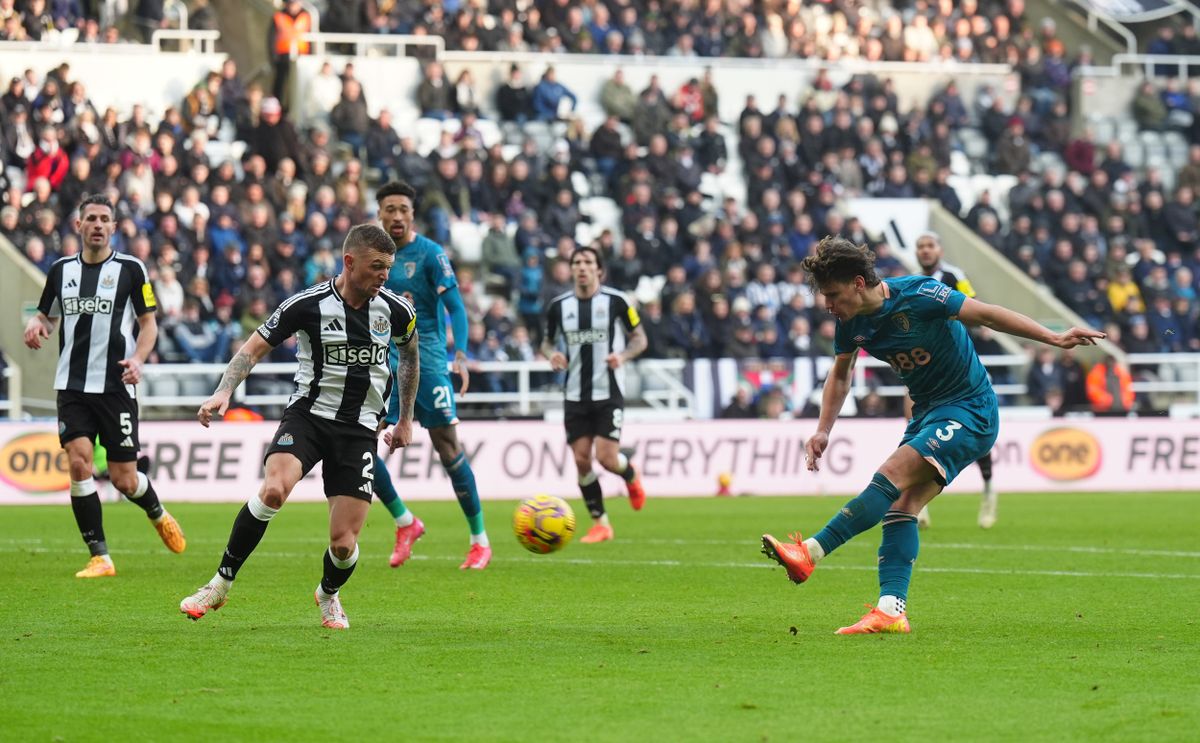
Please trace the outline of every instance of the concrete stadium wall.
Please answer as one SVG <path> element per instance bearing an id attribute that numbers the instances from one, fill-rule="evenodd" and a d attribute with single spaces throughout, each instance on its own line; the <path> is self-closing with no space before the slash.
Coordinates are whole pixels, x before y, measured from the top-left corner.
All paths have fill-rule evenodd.
<path id="1" fill-rule="evenodd" d="M 1036 283 L 1002 255 L 988 246 L 962 222 L 937 203 L 932 203 L 930 214 L 930 226 L 941 238 L 947 261 L 962 268 L 970 278 L 978 293 L 980 300 L 1004 306 L 1029 316 L 1047 326 L 1061 331 L 1072 326 L 1084 326 L 1085 322 L 1065 305 L 1047 288 Z M 1108 354 L 1124 359 L 1125 353 L 1112 343 L 1103 340 L 1099 346 L 1078 348 L 1077 355 L 1087 363 L 1093 363 Z"/>
<path id="2" fill-rule="evenodd" d="M 25 322 L 34 314 L 45 282 L 45 275 L 35 267 L 4 237 L 0 237 L 0 297 L 4 297 L 5 319 L 0 325 L 0 346 L 9 362 L 22 371 L 22 403 L 27 412 L 37 415 L 53 415 L 55 395 L 53 387 L 58 356 L 57 334 L 46 342 L 40 352 L 27 349 L 22 341 Z"/>
<path id="3" fill-rule="evenodd" d="M 806 60 L 679 59 L 662 57 L 633 58 L 598 55 L 561 55 L 447 52 L 441 59 L 452 82 L 463 68 L 471 68 L 485 116 L 496 116 L 495 92 L 505 80 L 511 63 L 520 63 L 531 86 L 537 82 L 547 66 L 553 64 L 560 80 L 580 99 L 577 111 L 591 127 L 604 119 L 599 101 L 600 88 L 618 66 L 624 69 L 628 86 L 636 93 L 647 85 L 652 74 L 658 74 L 664 90 L 671 95 L 691 77 L 700 77 L 706 67 L 712 67 L 715 85 L 720 95 L 720 117 L 724 122 L 736 121 L 748 94 L 754 94 L 765 113 L 774 109 L 777 96 L 786 93 L 793 108 L 807 93 L 820 65 Z M 854 73 L 869 69 L 881 79 L 893 78 L 902 108 L 924 103 L 951 79 L 957 81 L 965 101 L 972 101 L 979 86 L 991 84 L 1012 104 L 1018 92 L 1018 77 L 1002 65 L 959 66 L 887 64 L 865 66 L 849 64 L 830 68 L 830 77 L 836 87 L 848 82 Z M 411 58 L 355 58 L 330 56 L 338 72 L 347 60 L 353 60 L 372 109 L 383 99 L 396 115 L 396 126 L 406 126 L 416 119 L 415 90 L 421 79 L 419 69 Z M 302 92 L 310 76 L 315 75 L 325 58 L 310 57 L 298 60 L 297 81 Z"/>
<path id="4" fill-rule="evenodd" d="M 139 45 L 122 45 L 117 52 L 111 47 L 78 45 L 60 49 L 44 48 L 0 49 L 0 80 L 22 75 L 25 69 L 32 68 L 41 76 L 65 62 L 70 65 L 72 79 L 83 82 L 90 97 L 101 113 L 108 106 L 114 106 L 123 115 L 127 114 L 135 103 L 143 103 L 154 116 L 161 115 L 168 106 L 179 106 L 190 90 L 204 79 L 207 72 L 219 69 L 227 55 L 220 53 L 215 54 L 158 52 Z"/>

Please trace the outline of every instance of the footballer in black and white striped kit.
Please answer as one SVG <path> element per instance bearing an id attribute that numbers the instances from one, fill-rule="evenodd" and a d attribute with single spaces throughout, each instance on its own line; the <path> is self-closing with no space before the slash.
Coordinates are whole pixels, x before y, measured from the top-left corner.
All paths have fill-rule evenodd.
<path id="1" fill-rule="evenodd" d="M 293 334 L 299 344 L 296 387 L 266 453 L 264 484 L 238 513 L 217 573 L 210 581 L 180 603 L 180 611 L 195 620 L 223 606 L 236 574 L 264 535 L 269 522 L 280 509 L 297 483 L 320 461 L 329 511 L 330 545 L 325 552 L 323 576 L 314 593 L 324 627 L 338 630 L 350 626 L 339 599 L 339 590 L 352 574 L 359 553 L 357 540 L 372 500 L 377 428 L 393 384 L 399 385 L 400 421 L 383 436 L 390 449 L 411 444 L 413 411 L 420 372 L 415 310 L 409 301 L 383 287 L 395 260 L 396 247 L 390 236 L 376 225 L 365 224 L 352 227 L 343 244 L 344 271 L 333 280 L 318 284 L 286 300 L 250 337 L 229 364 L 215 393 L 198 410 L 198 420 L 206 427 L 228 408 L 232 394 L 257 362 Z M 395 342 L 401 354 L 394 378 L 389 369 L 388 343 Z"/>
<path id="2" fill-rule="evenodd" d="M 547 309 L 546 332 L 543 350 L 556 370 L 566 370 L 564 418 L 568 442 L 574 453 L 582 495 L 595 524 L 580 542 L 591 543 L 613 539 L 613 531 L 604 508 L 602 492 L 592 465 L 592 449 L 602 467 L 625 478 L 632 507 L 639 511 L 644 503 L 645 493 L 633 467 L 618 446 L 624 419 L 624 364 L 646 350 L 647 340 L 637 312 L 620 293 L 602 285 L 603 260 L 599 252 L 591 248 L 579 248 L 571 255 L 571 266 L 574 289 L 555 298 Z M 556 347 L 560 340 L 566 350 L 565 354 Z"/>
<path id="3" fill-rule="evenodd" d="M 105 539 L 100 502 L 93 478 L 94 441 L 98 438 L 107 451 L 112 485 L 146 512 L 169 550 L 182 553 L 187 543 L 178 523 L 162 506 L 146 472 L 138 472 L 138 412 L 134 387 L 141 380 L 141 367 L 152 352 L 157 338 L 156 302 L 147 268 L 136 257 L 116 253 L 109 244 L 116 227 L 115 210 L 106 197 L 97 195 L 83 199 L 75 225 L 81 238 L 82 252 L 52 263 L 35 315 L 25 327 L 24 343 L 36 351 L 61 321 L 58 364 L 55 379 L 59 440 L 68 455 L 72 506 L 79 530 L 92 556 L 87 566 L 75 575 L 82 578 L 113 577 L 116 573 Z"/>

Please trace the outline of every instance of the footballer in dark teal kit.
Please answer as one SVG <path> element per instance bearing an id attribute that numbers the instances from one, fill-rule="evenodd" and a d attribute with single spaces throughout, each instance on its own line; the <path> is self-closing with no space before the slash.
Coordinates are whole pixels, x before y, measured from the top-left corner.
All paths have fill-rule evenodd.
<path id="1" fill-rule="evenodd" d="M 880 602 L 856 623 L 839 629 L 836 634 L 904 633 L 912 631 L 906 612 L 908 589 L 919 546 L 917 515 L 962 469 L 991 449 L 1000 428 L 994 391 L 963 324 L 978 325 L 1061 348 L 1095 344 L 1105 334 L 1081 327 L 1057 334 L 1020 313 L 973 299 L 928 276 L 880 279 L 874 269 L 874 253 L 841 237 L 826 237 L 802 264 L 810 280 L 837 321 L 834 364 L 826 378 L 817 430 L 805 443 L 809 469 L 816 472 L 834 423 L 850 390 L 853 368 L 860 349 L 888 363 L 908 388 L 914 404 L 913 416 L 896 449 L 877 470 L 866 490 L 848 502 L 813 538 L 805 539 L 797 532 L 790 543 L 763 534 L 763 553 L 783 566 L 794 583 L 806 582 L 822 558 L 850 539 L 882 521 L 882 540 L 878 555 Z"/>

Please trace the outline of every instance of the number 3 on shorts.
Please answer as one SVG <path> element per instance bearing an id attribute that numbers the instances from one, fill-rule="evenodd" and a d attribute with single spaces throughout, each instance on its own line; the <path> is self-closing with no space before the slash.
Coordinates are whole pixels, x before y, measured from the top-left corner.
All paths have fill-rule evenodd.
<path id="1" fill-rule="evenodd" d="M 955 430 L 962 428 L 962 424 L 955 421 L 949 421 L 948 425 L 943 428 L 934 430 L 938 439 L 942 441 L 949 441 L 953 438 Z"/>
<path id="2" fill-rule="evenodd" d="M 450 402 L 452 393 L 450 387 L 444 385 L 432 388 L 434 399 L 434 408 L 439 409 L 445 409 L 450 407 Z"/>

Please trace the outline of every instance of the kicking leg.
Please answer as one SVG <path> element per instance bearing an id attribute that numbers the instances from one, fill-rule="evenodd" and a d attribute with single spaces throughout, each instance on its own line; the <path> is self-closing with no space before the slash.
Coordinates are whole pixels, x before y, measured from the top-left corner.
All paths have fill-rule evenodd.
<path id="1" fill-rule="evenodd" d="M 900 446 L 881 466 L 866 489 L 850 501 L 812 538 L 804 539 L 798 534 L 793 534 L 793 544 L 781 542 L 769 534 L 763 536 L 764 554 L 786 567 L 789 579 L 798 584 L 806 581 L 820 560 L 853 537 L 879 523 L 904 491 L 913 486 L 934 480 L 937 472 L 916 450 L 908 446 Z"/>
<path id="2" fill-rule="evenodd" d="M 110 458 L 108 463 L 109 475 L 114 487 L 133 503 L 143 510 L 151 521 L 166 547 L 174 553 L 182 553 L 186 547 L 186 539 L 181 528 L 175 518 L 163 508 L 156 492 L 146 473 L 137 468 L 137 461 L 114 461 Z"/>
<path id="3" fill-rule="evenodd" d="M 330 544 L 323 557 L 323 576 L 315 591 L 315 598 L 322 614 L 322 626 L 332 629 L 345 629 L 349 627 L 348 619 L 340 603 L 339 591 L 353 573 L 359 555 L 358 538 L 370 506 L 370 501 L 350 496 L 334 496 L 329 498 L 330 526 Z"/>
<path id="4" fill-rule="evenodd" d="M 576 465 L 580 490 L 589 513 L 594 523 L 585 536 L 580 539 L 581 543 L 596 543 L 613 539 L 614 533 L 605 510 L 602 489 L 599 483 L 597 474 L 593 471 L 592 454 L 594 439 L 590 435 L 573 440 L 570 444 Z"/>
<path id="5" fill-rule="evenodd" d="M 984 484 L 978 519 L 978 523 L 981 528 L 988 529 L 995 525 L 997 518 L 998 496 L 995 492 L 992 485 L 993 462 L 991 450 L 977 461 L 983 478 Z"/>
<path id="6" fill-rule="evenodd" d="M 394 568 L 403 564 L 411 555 L 413 544 L 425 534 L 424 524 L 405 505 L 399 496 L 383 459 L 376 454 L 374 458 L 373 487 L 375 495 L 385 506 L 393 517 L 396 525 L 395 545 L 389 560 L 390 566 Z"/>
<path id="7" fill-rule="evenodd" d="M 250 498 L 237 514 L 218 571 L 207 584 L 181 602 L 180 610 L 194 620 L 200 619 L 209 609 L 216 610 L 225 604 L 227 593 L 240 568 L 260 542 L 270 521 L 278 512 L 296 484 L 303 476 L 303 467 L 299 459 L 291 454 L 276 452 L 267 457 L 265 480 L 258 494 Z"/>
<path id="8" fill-rule="evenodd" d="M 595 440 L 595 454 L 602 467 L 609 471 L 622 477 L 626 483 L 631 506 L 635 510 L 641 510 L 645 501 L 645 492 L 634 468 L 625 453 L 620 450 L 619 441 L 598 436 Z"/>
<path id="9" fill-rule="evenodd" d="M 64 446 L 68 456 L 70 479 L 71 507 L 81 536 L 89 550 L 91 557 L 86 567 L 76 573 L 76 577 L 84 578 L 111 577 L 116 575 L 115 568 L 109 555 L 103 528 L 102 508 L 92 474 L 93 448 L 91 437 L 79 436 L 68 441 Z"/>
<path id="10" fill-rule="evenodd" d="M 468 522 L 470 533 L 470 548 L 466 559 L 459 569 L 484 569 L 491 560 L 490 543 L 486 531 L 475 477 L 465 452 L 458 438 L 456 425 L 452 424 L 430 429 L 430 439 L 451 482 L 458 502 Z"/>

